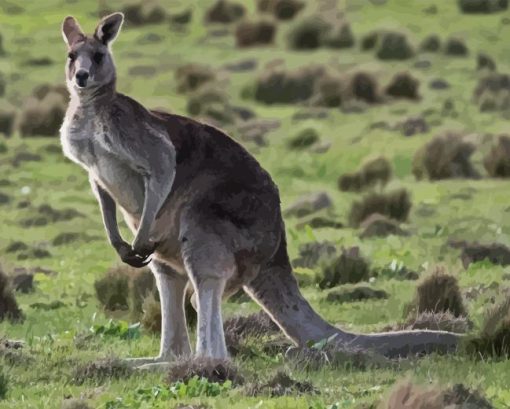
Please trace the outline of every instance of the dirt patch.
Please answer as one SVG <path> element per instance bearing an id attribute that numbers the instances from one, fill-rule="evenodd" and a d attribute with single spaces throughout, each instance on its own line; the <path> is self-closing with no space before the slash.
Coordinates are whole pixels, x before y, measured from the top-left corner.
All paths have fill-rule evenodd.
<path id="1" fill-rule="evenodd" d="M 180 381 L 185 383 L 194 377 L 204 378 L 211 382 L 223 383 L 228 380 L 234 385 L 242 385 L 244 382 L 244 378 L 239 372 L 238 368 L 230 361 L 226 360 L 202 358 L 191 358 L 177 361 L 171 364 L 167 381 L 170 384 Z"/>

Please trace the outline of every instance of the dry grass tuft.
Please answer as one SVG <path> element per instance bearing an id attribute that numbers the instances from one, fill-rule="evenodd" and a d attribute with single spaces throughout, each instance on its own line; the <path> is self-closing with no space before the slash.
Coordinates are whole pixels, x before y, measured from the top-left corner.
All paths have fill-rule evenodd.
<path id="1" fill-rule="evenodd" d="M 194 377 L 204 378 L 211 382 L 223 383 L 228 380 L 234 385 L 242 385 L 244 382 L 244 378 L 239 372 L 238 368 L 229 360 L 214 359 L 206 358 L 194 357 L 192 358 L 179 360 L 171 364 L 167 381 L 170 384 L 180 381 L 185 383 Z"/>

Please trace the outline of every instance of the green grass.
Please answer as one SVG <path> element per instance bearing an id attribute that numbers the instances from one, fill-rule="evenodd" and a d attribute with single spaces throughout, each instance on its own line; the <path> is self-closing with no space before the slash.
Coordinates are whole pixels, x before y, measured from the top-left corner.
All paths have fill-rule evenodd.
<path id="1" fill-rule="evenodd" d="M 359 246 L 374 268 L 384 267 L 395 260 L 421 273 L 439 262 L 458 276 L 462 289 L 499 282 L 499 289 L 507 287 L 510 269 L 481 262 L 463 270 L 458 251 L 447 246 L 448 239 L 510 244 L 510 182 L 502 180 L 416 182 L 410 171 L 414 152 L 435 134 L 449 128 L 480 134 L 505 132 L 509 124 L 500 114 L 480 113 L 471 98 L 477 80 L 475 52 L 482 50 L 494 57 L 501 72 L 508 71 L 510 64 L 507 42 L 510 26 L 502 20 L 509 12 L 489 15 L 460 15 L 455 1 L 427 0 L 419 1 L 389 0 L 382 6 L 366 0 L 339 1 L 357 38 L 380 27 L 407 31 L 414 45 L 430 34 L 463 36 L 471 52 L 467 58 L 449 58 L 442 55 L 422 54 L 406 62 L 386 63 L 375 60 L 373 53 L 361 53 L 358 49 L 291 52 L 284 47 L 288 23 L 280 23 L 275 47 L 237 51 L 232 35 L 216 38 L 207 35 L 202 16 L 210 0 L 161 0 L 171 12 L 193 5 L 193 22 L 185 34 L 170 30 L 167 24 L 134 28 L 127 25 L 114 46 L 118 70 L 118 88 L 150 107 L 162 107 L 185 115 L 186 97 L 176 93 L 173 72 L 177 66 L 190 62 L 208 63 L 215 68 L 246 59 L 257 59 L 260 71 L 270 60 L 283 59 L 289 68 L 320 62 L 330 64 L 344 71 L 364 69 L 375 73 L 384 85 L 394 73 L 409 69 L 421 82 L 419 103 L 401 102 L 373 107 L 358 115 L 330 109 L 327 119 L 295 121 L 291 116 L 304 107 L 292 106 L 264 106 L 241 98 L 241 90 L 253 81 L 254 72 L 229 74 L 226 88 L 234 104 L 250 107 L 260 117 L 281 119 L 281 127 L 268 136 L 268 147 L 247 146 L 278 183 L 284 208 L 304 193 L 326 190 L 334 200 L 334 210 L 340 220 L 346 221 L 351 204 L 359 195 L 337 191 L 337 179 L 343 172 L 354 171 L 367 156 L 384 155 L 393 163 L 396 176 L 388 188 L 405 187 L 411 191 L 413 206 L 407 227 L 412 233 L 411 237 L 361 240 L 357 229 L 297 229 L 297 219 L 286 219 L 290 256 L 296 258 L 300 244 L 315 240 L 331 240 L 339 246 Z M 105 325 L 111 317 L 101 311 L 94 294 L 93 281 L 119 260 L 106 241 L 98 207 L 90 191 L 85 172 L 58 154 L 45 153 L 44 146 L 58 143 L 57 138 L 23 139 L 16 136 L 4 142 L 8 151 L 0 154 L 0 178 L 11 182 L 0 190 L 12 197 L 11 204 L 0 205 L 0 247 L 2 265 L 7 272 L 16 267 L 43 267 L 55 271 L 55 275 L 36 274 L 36 292 L 16 297 L 27 317 L 23 325 L 0 323 L 0 335 L 26 341 L 25 353 L 31 356 L 30 362 L 13 365 L 1 362 L 9 381 L 6 399 L 0 401 L 0 408 L 59 408 L 65 397 L 87 397 L 92 407 L 108 408 L 120 396 L 129 407 L 172 407 L 179 403 L 205 403 L 214 408 L 325 408 L 339 401 L 339 407 L 353 408 L 361 402 L 371 402 L 383 395 L 396 379 L 409 374 L 424 382 L 461 383 L 481 390 L 499 408 L 509 407 L 510 365 L 509 361 L 472 361 L 461 354 L 404 361 L 395 367 L 365 370 L 327 369 L 312 373 L 292 372 L 296 379 L 310 379 L 322 394 L 273 398 L 266 396 L 248 398 L 237 388 L 222 390 L 218 396 L 174 398 L 166 394 L 147 402 L 152 388 L 164 385 L 164 375 L 140 373 L 126 380 L 112 380 L 99 386 L 89 382 L 77 387 L 69 381 L 75 365 L 102 357 L 150 356 L 156 354 L 160 340 L 142 331 L 140 338 L 95 337 L 81 350 L 74 345 L 73 337 L 95 325 Z M 43 82 L 62 83 L 65 48 L 60 35 L 60 23 L 67 14 L 75 15 L 88 33 L 95 27 L 97 3 L 55 0 L 43 1 L 27 0 L 21 3 L 26 12 L 12 16 L 0 11 L 0 29 L 8 55 L 0 58 L 0 70 L 9 78 L 4 102 L 18 107 L 35 86 Z M 389 299 L 336 305 L 325 302 L 325 294 L 312 286 L 303 289 L 304 294 L 326 319 L 351 330 L 375 331 L 402 319 L 403 307 L 414 296 L 414 283 L 380 278 L 373 285 L 390 293 Z M 77 209 L 84 217 L 40 227 L 24 228 L 19 224 L 41 204 Z M 372 123 L 384 121 L 392 125 L 409 116 L 428 112 L 433 125 L 428 133 L 406 138 L 398 132 L 371 128 Z M 329 151 L 322 154 L 287 149 L 289 137 L 308 127 L 318 130 L 321 140 L 332 143 Z M 14 240 L 45 245 L 52 255 L 49 259 L 20 261 L 3 250 Z M 246 374 L 265 376 L 285 365 L 281 356 L 272 359 L 260 356 L 238 362 Z M 467 303 L 470 317 L 478 328 L 488 301 L 500 292 L 496 288 Z M 50 245 L 53 238 L 63 231 L 83 232 L 96 239 L 57 247 Z M 9 162 L 18 148 L 43 153 L 43 161 L 25 163 L 15 169 Z M 258 310 L 254 303 L 237 304 L 225 302 L 224 317 Z M 148 77 L 129 75 L 129 68 L 141 65 L 155 66 L 158 74 Z M 28 307 L 35 302 L 47 303 L 60 299 L 66 306 L 49 312 Z M 55 64 L 43 67 L 28 67 L 23 62 L 33 57 L 49 57 Z M 443 78 L 451 84 L 447 91 L 432 91 L 426 85 L 434 78 Z M 149 32 L 163 36 L 161 43 L 140 46 L 139 39 Z M 441 116 L 441 110 L 445 100 L 453 100 L 457 116 Z M 473 158 L 476 167 L 483 172 L 482 153 L 488 149 L 483 143 Z M 430 69 L 413 68 L 415 61 L 430 60 Z M 422 10 L 436 4 L 439 13 L 430 16 Z M 32 202 L 28 209 L 16 208 L 22 199 Z M 107 5 L 112 8 L 123 3 L 114 0 Z M 129 321 L 128 316 L 114 317 Z"/>

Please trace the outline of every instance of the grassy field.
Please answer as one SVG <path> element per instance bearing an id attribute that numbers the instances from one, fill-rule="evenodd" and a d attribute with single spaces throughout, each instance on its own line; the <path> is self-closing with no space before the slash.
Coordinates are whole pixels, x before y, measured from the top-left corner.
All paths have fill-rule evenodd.
<path id="1" fill-rule="evenodd" d="M 473 100 L 473 92 L 481 74 L 476 69 L 477 52 L 486 52 L 496 61 L 500 73 L 509 68 L 510 11 L 490 14 L 461 14 L 455 0 L 338 0 L 338 9 L 344 12 L 357 41 L 353 48 L 294 51 L 287 48 L 286 34 L 294 22 L 279 22 L 274 46 L 236 49 L 232 25 L 205 25 L 203 17 L 212 0 L 160 0 L 170 14 L 192 8 L 192 21 L 180 30 L 166 23 L 135 26 L 127 23 L 114 46 L 119 89 L 149 107 L 160 107 L 185 115 L 188 96 L 176 92 L 174 70 L 186 63 L 206 64 L 215 70 L 233 105 L 249 108 L 258 118 L 278 120 L 280 126 L 267 135 L 265 147 L 242 139 L 234 123 L 224 127 L 253 153 L 279 186 L 284 210 L 301 196 L 326 191 L 334 203 L 327 216 L 346 224 L 352 203 L 363 195 L 338 191 L 337 178 L 344 173 L 355 171 L 368 156 L 383 155 L 391 162 L 395 175 L 385 190 L 404 187 L 411 193 L 412 209 L 404 226 L 410 236 L 361 239 L 359 228 L 301 228 L 298 217 L 285 218 L 291 259 L 298 257 L 300 245 L 331 240 L 337 248 L 358 246 L 375 271 L 399 263 L 422 275 L 438 264 L 457 277 L 464 295 L 480 288 L 479 296 L 464 297 L 474 333 L 480 328 L 487 306 L 498 301 L 510 284 L 510 268 L 483 261 L 462 267 L 459 250 L 447 245 L 449 240 L 510 245 L 509 180 L 489 178 L 482 163 L 496 135 L 507 132 L 508 120 L 504 112 L 481 112 Z M 71 379 L 76 366 L 107 357 L 151 356 L 157 353 L 160 337 L 143 330 L 135 339 L 94 335 L 78 348 L 75 336 L 89 333 L 94 325 L 107 325 L 110 319 L 132 323 L 129 314 L 105 313 L 95 297 L 94 281 L 120 262 L 106 240 L 98 208 L 83 170 L 62 157 L 57 136 L 24 138 L 17 134 L 0 140 L 0 190 L 10 201 L 0 205 L 0 264 L 8 274 L 22 267 L 34 272 L 35 292 L 15 295 L 27 319 L 22 323 L 0 322 L 0 337 L 23 340 L 26 344 L 16 362 L 0 358 L 0 368 L 8 381 L 8 390 L 0 408 L 58 408 L 70 397 L 86 399 L 92 408 L 164 408 L 187 404 L 215 408 L 353 408 L 381 399 L 395 381 L 406 376 L 420 383 L 461 384 L 479 390 L 498 408 L 510 407 L 510 362 L 503 359 L 472 359 L 462 353 L 405 360 L 379 368 L 357 369 L 350 365 L 307 372 L 291 367 L 281 353 L 273 356 L 262 353 L 234 357 L 247 379 L 266 378 L 283 367 L 297 380 L 310 380 L 320 393 L 293 394 L 283 397 L 247 396 L 241 388 L 224 388 L 217 396 L 175 397 L 166 393 L 166 374 L 136 373 L 129 377 L 78 384 Z M 23 1 L 18 11 L 11 2 L 0 1 L 0 29 L 6 54 L 0 57 L 0 70 L 7 82 L 0 106 L 18 109 L 38 84 L 64 84 L 65 48 L 59 28 L 65 15 L 76 15 L 84 29 L 91 33 L 97 22 L 99 2 L 69 0 Z M 396 72 L 409 71 L 420 81 L 419 101 L 400 100 L 366 107 L 355 113 L 331 107 L 323 118 L 296 119 L 295 114 L 314 110 L 304 104 L 265 105 L 243 96 L 267 65 L 279 63 L 290 69 L 321 63 L 341 73 L 361 69 L 372 73 L 384 85 Z M 326 293 L 312 285 L 303 286 L 304 294 L 322 316 L 341 327 L 359 331 L 376 331 L 403 320 L 404 305 L 414 298 L 416 283 L 381 276 L 371 279 L 370 287 L 387 291 L 390 298 L 338 304 L 326 301 Z M 436 135 L 449 129 L 464 134 L 477 146 L 471 162 L 483 177 L 477 180 L 453 179 L 438 181 L 414 180 L 412 165 L 414 153 Z M 427 35 L 436 34 L 443 40 L 452 35 L 463 38 L 470 54 L 456 58 L 439 53 L 419 53 L 405 61 L 381 61 L 358 47 L 362 37 L 375 29 L 396 30 L 405 33 L 415 48 Z M 315 129 L 329 149 L 320 153 L 311 149 L 289 150 L 288 140 L 307 127 Z M 79 216 L 38 226 L 27 224 L 44 204 L 60 210 L 75 209 Z M 428 131 L 405 138 L 393 125 L 415 115 L 427 119 Z M 253 302 L 224 302 L 224 318 L 259 310 Z M 30 254 L 26 259 L 6 249 L 17 240 L 31 247 L 47 250 L 47 257 Z M 53 239 L 63 232 L 84 233 L 78 241 L 56 246 Z M 226 65 L 254 60 L 258 67 L 241 73 L 227 70 Z M 446 90 L 431 89 L 430 82 L 441 78 L 450 85 Z M 14 165 L 15 158 L 26 152 L 40 156 Z M 55 309 L 34 308 L 35 303 L 49 304 L 56 301 L 64 303 Z M 33 66 L 26 61 L 49 57 L 49 64 Z M 123 1 L 110 1 L 107 7 L 122 10 Z M 247 1 L 248 15 L 256 15 L 255 2 Z M 316 270 L 300 268 L 298 273 L 312 276 Z M 311 0 L 303 15 L 314 11 Z M 148 42 L 149 34 L 161 41 Z M 210 34 L 225 29 L 224 35 Z"/>

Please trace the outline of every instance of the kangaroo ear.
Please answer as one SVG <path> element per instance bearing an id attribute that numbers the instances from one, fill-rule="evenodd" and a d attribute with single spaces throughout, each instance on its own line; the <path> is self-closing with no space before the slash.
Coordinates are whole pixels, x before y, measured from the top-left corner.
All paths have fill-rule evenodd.
<path id="1" fill-rule="evenodd" d="M 86 37 L 76 19 L 71 16 L 69 16 L 64 19 L 62 26 L 62 33 L 64 40 L 68 46 L 70 46 L 77 41 L 78 41 Z"/>
<path id="2" fill-rule="evenodd" d="M 122 25 L 124 18 L 123 13 L 118 12 L 107 16 L 102 19 L 95 30 L 94 37 L 99 41 L 106 45 L 114 41 L 118 34 Z"/>

